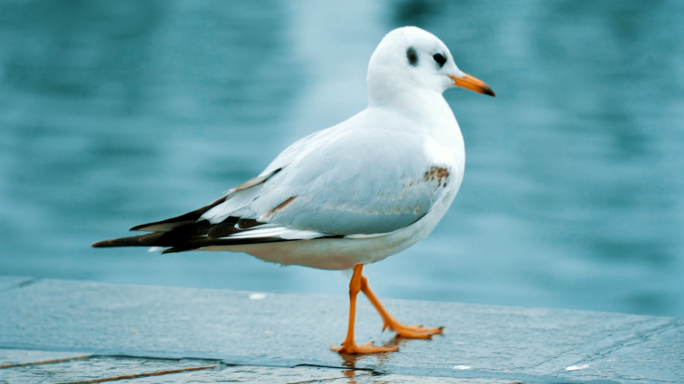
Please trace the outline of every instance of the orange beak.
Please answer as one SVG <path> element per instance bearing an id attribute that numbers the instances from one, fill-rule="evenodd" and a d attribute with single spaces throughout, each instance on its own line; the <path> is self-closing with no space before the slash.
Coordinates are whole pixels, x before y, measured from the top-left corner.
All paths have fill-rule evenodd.
<path id="1" fill-rule="evenodd" d="M 461 78 L 454 76 L 449 76 L 453 81 L 453 85 L 465 88 L 474 91 L 478 93 L 485 94 L 495 97 L 496 95 L 486 83 L 474 77 L 464 73 L 465 76 Z"/>

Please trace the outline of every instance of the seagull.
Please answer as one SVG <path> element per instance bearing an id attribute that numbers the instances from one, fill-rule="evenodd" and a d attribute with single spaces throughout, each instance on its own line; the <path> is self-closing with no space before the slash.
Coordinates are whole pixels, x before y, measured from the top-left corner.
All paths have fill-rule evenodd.
<path id="1" fill-rule="evenodd" d="M 416 27 L 402 27 L 389 32 L 382 40 L 370 58 L 367 77 L 368 107 L 346 121 L 307 136 L 288 147 L 258 176 L 229 190 L 226 194 L 202 208 L 173 218 L 136 226 L 130 230 L 150 232 L 142 235 L 95 242 L 92 247 L 143 246 L 166 253 L 196 250 L 242 252 L 280 265 L 298 265 L 327 270 L 354 270 L 349 284 L 350 306 L 347 336 L 341 345 L 329 347 L 338 353 L 356 354 L 398 351 L 398 347 L 380 347 L 372 343 L 356 344 L 354 337 L 356 302 L 359 291 L 366 295 L 384 322 L 383 330 L 388 328 L 403 337 L 428 339 L 444 329 L 404 325 L 389 313 L 372 291 L 362 271 L 364 265 L 376 262 L 408 248 L 427 236 L 445 214 L 455 197 L 463 179 L 465 162 L 464 140 L 454 114 L 443 97 L 443 91 L 456 86 L 492 96 L 494 92 L 482 81 L 459 70 L 449 50 L 443 42 L 431 33 Z"/>

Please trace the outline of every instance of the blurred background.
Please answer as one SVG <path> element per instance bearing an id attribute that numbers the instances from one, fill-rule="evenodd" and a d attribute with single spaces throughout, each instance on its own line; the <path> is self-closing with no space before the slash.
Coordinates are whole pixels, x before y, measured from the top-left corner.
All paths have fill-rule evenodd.
<path id="1" fill-rule="evenodd" d="M 434 33 L 447 44 L 461 69 L 487 82 L 499 95 L 495 99 L 457 88 L 444 94 L 461 125 L 468 155 L 464 182 L 453 206 L 430 237 L 410 249 L 366 268 L 374 289 L 382 297 L 684 316 L 684 2 L 678 1 L 436 1 L 249 1 L 5 1 L 0 7 L 0 274 L 110 282 L 346 295 L 348 279 L 343 273 L 273 265 L 243 254 L 194 252 L 161 256 L 141 248 L 93 249 L 88 245 L 97 240 L 125 236 L 129 227 L 181 214 L 212 201 L 228 189 L 257 175 L 279 152 L 304 135 L 337 124 L 366 106 L 365 74 L 369 57 L 382 37 L 396 26 L 417 25 Z"/>

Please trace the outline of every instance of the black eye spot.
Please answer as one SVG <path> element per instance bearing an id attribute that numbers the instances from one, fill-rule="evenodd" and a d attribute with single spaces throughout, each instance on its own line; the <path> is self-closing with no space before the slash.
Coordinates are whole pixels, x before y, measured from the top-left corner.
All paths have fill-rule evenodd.
<path id="1" fill-rule="evenodd" d="M 440 67 L 443 67 L 447 60 L 442 54 L 436 53 L 438 54 L 433 55 L 434 60 L 438 63 Z"/>
<path id="2" fill-rule="evenodd" d="M 414 48 L 413 47 L 409 47 L 406 52 L 407 57 L 409 64 L 413 66 L 417 66 L 418 62 L 418 57 L 416 52 Z"/>

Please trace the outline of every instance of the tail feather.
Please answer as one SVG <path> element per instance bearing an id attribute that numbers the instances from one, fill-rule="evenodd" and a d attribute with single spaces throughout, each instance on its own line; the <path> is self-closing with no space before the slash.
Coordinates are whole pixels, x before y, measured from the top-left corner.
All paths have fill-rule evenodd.
<path id="1" fill-rule="evenodd" d="M 155 232 L 142 235 L 99 241 L 91 245 L 92 247 L 97 248 L 119 247 L 140 246 L 171 246 L 171 244 L 167 245 L 163 245 L 163 243 L 167 243 L 169 240 L 164 238 L 167 233 L 159 231 L 161 232 Z"/>
<path id="2" fill-rule="evenodd" d="M 97 248 L 145 246 L 143 247 L 162 247 L 167 248 L 162 253 L 171 253 L 187 251 L 211 246 L 230 245 L 237 245 L 253 243 L 274 242 L 289 241 L 279 237 L 244 238 L 226 238 L 231 234 L 247 230 L 263 223 L 259 223 L 254 220 L 246 220 L 235 217 L 230 217 L 221 223 L 213 224 L 206 220 L 178 226 L 168 231 L 158 231 L 141 235 L 101 241 L 95 243 L 91 246 Z M 248 228 L 239 227 L 239 222 L 240 222 Z"/>
<path id="3" fill-rule="evenodd" d="M 269 173 L 252 179 L 230 190 L 223 196 L 208 205 L 191 212 L 179 216 L 156 222 L 149 223 L 136 226 L 130 229 L 132 231 L 162 231 L 167 232 L 179 227 L 195 223 L 201 219 L 202 215 L 211 209 L 224 202 L 234 191 L 245 190 L 254 187 L 263 183 L 283 169 L 281 168 L 277 168 Z"/>
<path id="4" fill-rule="evenodd" d="M 257 227 L 264 224 L 252 218 L 226 217 L 222 222 L 213 224 L 201 217 L 209 210 L 223 203 L 233 192 L 248 189 L 264 183 L 270 178 L 282 170 L 282 168 L 278 168 L 268 173 L 250 180 L 228 191 L 225 195 L 206 206 L 185 214 L 165 220 L 134 226 L 130 231 L 149 231 L 153 233 L 136 236 L 107 240 L 96 242 L 91 246 L 98 248 L 136 246 L 157 247 L 167 248 L 162 253 L 182 252 L 217 245 L 232 245 L 284 241 L 290 241 L 279 237 L 261 237 L 252 239 L 240 238 L 229 238 L 230 235 Z"/>
<path id="5" fill-rule="evenodd" d="M 108 240 L 99 241 L 92 244 L 91 246 L 95 248 L 121 247 L 132 246 L 149 246 L 151 245 L 140 240 L 144 237 L 151 235 L 147 234 L 145 235 L 141 235 Z"/>
<path id="6" fill-rule="evenodd" d="M 227 195 L 214 201 L 208 205 L 191 212 L 175 217 L 156 222 L 148 223 L 135 226 L 130 229 L 132 231 L 170 231 L 176 228 L 197 222 L 206 211 L 222 203 L 226 200 Z"/>

